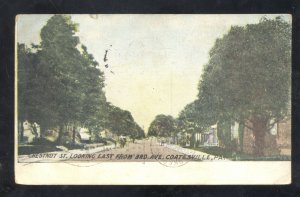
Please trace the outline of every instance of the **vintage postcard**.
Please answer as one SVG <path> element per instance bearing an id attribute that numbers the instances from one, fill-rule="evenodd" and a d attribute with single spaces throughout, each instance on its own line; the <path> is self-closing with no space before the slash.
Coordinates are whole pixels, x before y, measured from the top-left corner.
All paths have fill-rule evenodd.
<path id="1" fill-rule="evenodd" d="M 100 185 L 115 184 L 129 185 L 216 184 L 289 184 L 291 180 L 291 41 L 292 19 L 290 14 L 258 14 L 224 15 L 196 14 L 179 15 L 175 14 L 106 14 L 48 15 L 31 14 L 16 16 L 15 49 L 15 182 L 21 184 L 96 184 Z"/>

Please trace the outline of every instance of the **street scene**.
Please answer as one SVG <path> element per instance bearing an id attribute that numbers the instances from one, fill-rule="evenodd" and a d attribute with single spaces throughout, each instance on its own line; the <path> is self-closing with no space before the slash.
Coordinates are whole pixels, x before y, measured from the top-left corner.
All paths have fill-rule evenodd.
<path id="1" fill-rule="evenodd" d="M 176 162 L 180 165 L 186 162 L 231 161 L 291 161 L 291 17 L 286 15 L 259 15 L 247 16 L 228 15 L 220 17 L 215 15 L 174 16 L 166 15 L 130 15 L 122 16 L 61 15 L 17 15 L 16 57 L 17 109 L 15 121 L 16 149 L 19 163 L 51 162 Z"/>
<path id="2" fill-rule="evenodd" d="M 88 146 L 84 149 L 79 149 L 67 151 L 62 151 L 41 153 L 19 156 L 19 163 L 44 162 L 81 162 L 85 161 L 100 162 L 118 162 L 122 161 L 131 162 L 129 161 L 138 162 L 178 162 L 180 165 L 182 162 L 203 161 L 228 161 L 225 158 L 218 156 L 211 155 L 206 153 L 183 148 L 179 146 L 166 144 L 155 138 L 148 139 L 138 140 L 134 142 L 128 142 L 123 148 L 112 145 L 93 147 L 88 148 Z"/>

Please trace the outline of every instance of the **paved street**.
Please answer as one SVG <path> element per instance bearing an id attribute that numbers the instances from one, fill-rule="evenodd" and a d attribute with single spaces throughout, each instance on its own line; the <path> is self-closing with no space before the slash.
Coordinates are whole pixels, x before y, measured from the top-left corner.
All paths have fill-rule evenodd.
<path id="1" fill-rule="evenodd" d="M 161 145 L 154 137 L 153 139 L 143 140 L 139 140 L 134 143 L 130 142 L 126 144 L 127 145 L 123 148 L 117 148 L 115 149 L 98 152 L 96 154 L 100 154 L 100 158 L 94 159 L 97 160 L 101 160 L 122 161 L 147 161 L 168 160 L 183 160 L 183 158 L 179 158 L 181 156 L 182 157 L 184 154 L 176 150 L 174 150 L 165 146 L 166 145 Z M 101 155 L 105 156 L 107 154 L 113 154 L 113 158 L 105 159 L 101 158 Z M 173 159 L 177 156 L 177 159 Z"/>
<path id="2" fill-rule="evenodd" d="M 81 149 L 65 151 L 59 151 L 55 152 L 26 155 L 19 156 L 19 162 L 81 162 L 79 161 L 103 162 L 107 161 L 114 162 L 120 162 L 124 161 L 129 162 L 151 162 L 164 161 L 162 162 L 171 161 L 190 161 L 213 160 L 220 160 L 220 158 L 201 152 L 188 149 L 180 147 L 176 145 L 165 144 L 161 144 L 156 138 L 149 138 L 151 139 L 136 140 L 135 143 L 127 142 L 124 148 L 118 147 L 116 149 L 114 145 L 92 148 L 87 150 Z"/>

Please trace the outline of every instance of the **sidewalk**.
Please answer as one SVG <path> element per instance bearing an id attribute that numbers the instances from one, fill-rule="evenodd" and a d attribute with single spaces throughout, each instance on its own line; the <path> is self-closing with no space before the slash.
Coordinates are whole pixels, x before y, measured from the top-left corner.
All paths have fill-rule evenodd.
<path id="1" fill-rule="evenodd" d="M 188 155 L 199 155 L 203 156 L 200 158 L 205 158 L 202 160 L 209 161 L 230 161 L 229 159 L 223 158 L 213 155 L 203 152 L 186 148 L 184 148 L 178 145 L 170 144 L 164 144 L 163 146 L 167 147 L 168 148 L 179 152 Z"/>

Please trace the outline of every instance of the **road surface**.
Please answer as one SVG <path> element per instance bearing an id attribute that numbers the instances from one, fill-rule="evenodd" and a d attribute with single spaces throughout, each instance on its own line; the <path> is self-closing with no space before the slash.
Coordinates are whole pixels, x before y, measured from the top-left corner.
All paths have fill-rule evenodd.
<path id="1" fill-rule="evenodd" d="M 61 151 L 45 153 L 26 155 L 19 156 L 19 162 L 23 162 L 27 163 L 34 162 L 80 162 L 84 161 L 97 162 L 155 162 L 160 161 L 164 162 L 171 161 L 171 162 L 178 161 L 185 162 L 192 161 L 215 160 L 220 160 L 220 158 L 201 152 L 188 149 L 182 148 L 176 145 L 162 144 L 155 138 L 149 138 L 151 139 L 136 140 L 135 143 L 129 142 L 126 143 L 125 147 L 114 147 L 114 145 L 107 146 L 98 148 L 92 148 L 87 150 L 81 149 L 65 151 Z"/>

